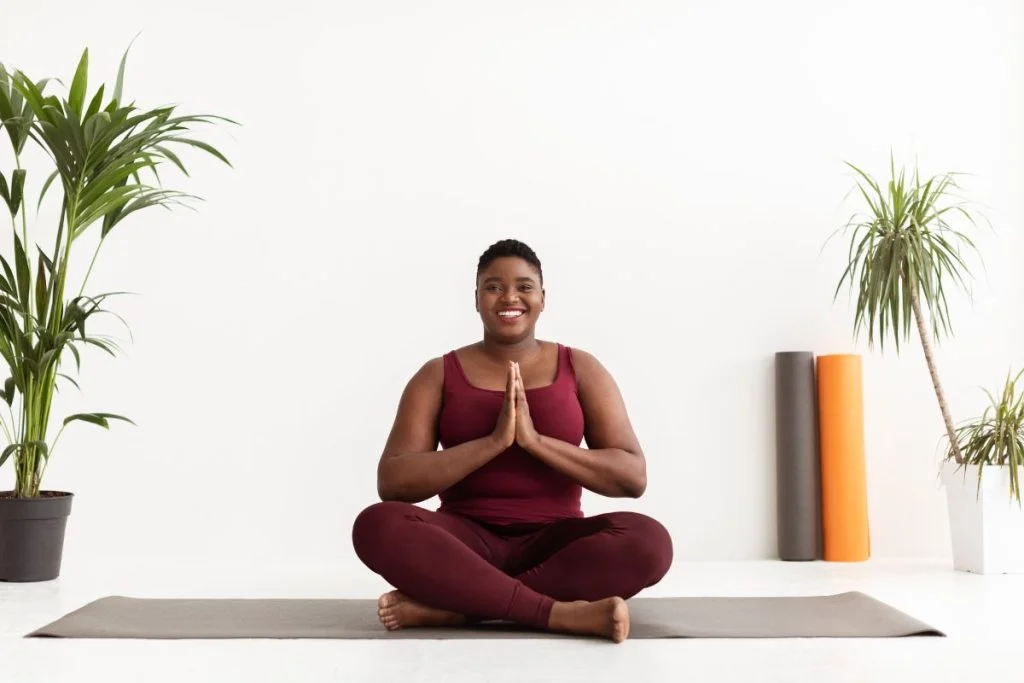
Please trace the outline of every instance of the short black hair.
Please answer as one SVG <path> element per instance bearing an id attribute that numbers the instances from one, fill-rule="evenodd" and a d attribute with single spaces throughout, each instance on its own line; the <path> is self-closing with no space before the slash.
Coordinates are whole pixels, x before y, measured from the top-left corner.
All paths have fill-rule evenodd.
<path id="1" fill-rule="evenodd" d="M 505 239 L 497 242 L 488 247 L 479 258 L 477 270 L 477 277 L 494 261 L 499 258 L 510 257 L 517 257 L 523 259 L 536 269 L 539 275 L 541 284 L 543 285 L 543 273 L 541 263 L 536 253 L 527 244 L 515 239 Z"/>

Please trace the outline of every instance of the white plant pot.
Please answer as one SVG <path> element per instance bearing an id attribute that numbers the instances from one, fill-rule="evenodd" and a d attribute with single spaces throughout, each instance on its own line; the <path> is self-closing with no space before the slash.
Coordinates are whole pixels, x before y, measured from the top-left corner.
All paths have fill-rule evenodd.
<path id="1" fill-rule="evenodd" d="M 954 565 L 955 570 L 983 574 L 1024 574 L 1024 503 L 1019 504 L 1010 491 L 1010 469 L 1004 466 L 983 466 L 979 491 L 977 465 L 958 469 L 957 464 L 947 461 L 942 463 L 941 480 L 946 492 Z"/>

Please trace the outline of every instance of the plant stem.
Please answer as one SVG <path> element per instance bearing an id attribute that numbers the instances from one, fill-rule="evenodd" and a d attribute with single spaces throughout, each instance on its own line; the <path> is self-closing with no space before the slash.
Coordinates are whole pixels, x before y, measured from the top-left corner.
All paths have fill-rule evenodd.
<path id="1" fill-rule="evenodd" d="M 911 304 L 933 386 L 953 452 L 955 461 L 959 464 L 963 464 L 963 457 L 961 453 L 950 413 L 938 375 L 930 337 L 925 323 L 916 288 L 911 280 L 907 284 L 909 291 Z"/>
<path id="2" fill-rule="evenodd" d="M 27 213 L 26 194 L 23 186 L 22 190 L 21 207 L 20 211 L 22 218 L 22 243 L 29 272 L 35 273 L 32 263 L 31 251 L 27 236 Z M 34 298 L 30 296 L 28 299 L 28 304 L 29 314 L 24 318 L 25 332 L 28 335 L 34 327 L 32 324 L 32 312 L 34 308 Z M 20 155 L 15 152 L 15 159 L 16 169 L 21 170 L 20 159 Z"/>
<path id="3" fill-rule="evenodd" d="M 27 236 L 27 220 L 26 215 L 27 211 L 25 201 L 25 192 L 23 186 L 22 193 L 22 204 L 21 208 L 22 218 L 22 240 L 26 253 L 27 258 L 29 251 Z M 20 164 L 20 155 L 16 153 L 15 156 L 16 170 L 22 170 Z"/>
<path id="4" fill-rule="evenodd" d="M 87 271 L 83 279 L 78 296 L 81 297 L 94 265 L 103 241 L 102 236 L 98 244 L 90 261 Z"/>
<path id="5" fill-rule="evenodd" d="M 13 443 L 13 435 L 7 425 L 6 420 L 0 419 L 0 429 L 1 427 L 3 432 L 7 443 Z M 12 424 L 13 422 L 13 414 L 12 416 Z"/>

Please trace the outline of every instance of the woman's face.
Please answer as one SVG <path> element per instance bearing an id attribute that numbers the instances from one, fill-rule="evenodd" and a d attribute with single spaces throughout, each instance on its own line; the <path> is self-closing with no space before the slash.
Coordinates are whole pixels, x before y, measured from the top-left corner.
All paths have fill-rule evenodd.
<path id="1" fill-rule="evenodd" d="M 477 278 L 476 306 L 486 330 L 494 337 L 505 340 L 521 339 L 531 334 L 544 307 L 544 294 L 538 273 L 526 260 L 516 257 L 504 257 L 494 260 Z"/>

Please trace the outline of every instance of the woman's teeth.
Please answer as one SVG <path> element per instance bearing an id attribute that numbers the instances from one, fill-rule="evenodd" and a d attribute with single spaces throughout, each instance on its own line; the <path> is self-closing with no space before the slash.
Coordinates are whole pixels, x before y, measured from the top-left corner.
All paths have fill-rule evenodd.
<path id="1" fill-rule="evenodd" d="M 524 313 L 521 311 L 501 311 L 498 315 L 505 318 L 517 318 L 519 317 Z"/>

